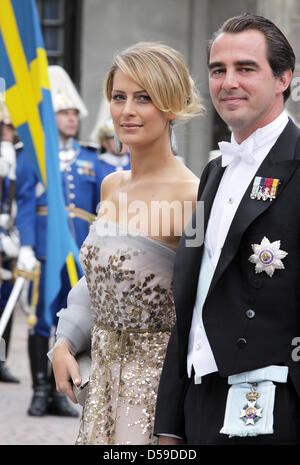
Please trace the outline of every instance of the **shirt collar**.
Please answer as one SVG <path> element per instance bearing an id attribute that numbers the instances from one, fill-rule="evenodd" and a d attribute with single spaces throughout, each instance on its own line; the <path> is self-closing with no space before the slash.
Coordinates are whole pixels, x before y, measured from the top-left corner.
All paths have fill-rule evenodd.
<path id="1" fill-rule="evenodd" d="M 64 141 L 60 138 L 59 139 L 59 149 L 62 150 L 66 151 L 72 149 L 73 149 L 74 139 L 71 137 Z"/>
<path id="2" fill-rule="evenodd" d="M 283 110 L 281 114 L 270 123 L 262 128 L 259 128 L 255 131 L 246 139 L 240 144 L 237 143 L 232 132 L 231 137 L 231 143 L 234 145 L 240 145 L 241 148 L 248 146 L 250 141 L 253 140 L 254 144 L 254 150 L 262 147 L 267 146 L 277 139 L 284 129 L 289 120 L 286 110 Z"/>

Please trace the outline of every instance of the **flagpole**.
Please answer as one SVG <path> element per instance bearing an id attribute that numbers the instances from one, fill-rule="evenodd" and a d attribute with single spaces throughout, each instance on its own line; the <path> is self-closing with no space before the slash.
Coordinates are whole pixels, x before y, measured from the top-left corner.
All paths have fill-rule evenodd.
<path id="1" fill-rule="evenodd" d="M 4 332 L 7 325 L 9 319 L 16 305 L 25 281 L 25 277 L 18 277 L 14 285 L 0 320 L 0 338 L 1 338 Z"/>

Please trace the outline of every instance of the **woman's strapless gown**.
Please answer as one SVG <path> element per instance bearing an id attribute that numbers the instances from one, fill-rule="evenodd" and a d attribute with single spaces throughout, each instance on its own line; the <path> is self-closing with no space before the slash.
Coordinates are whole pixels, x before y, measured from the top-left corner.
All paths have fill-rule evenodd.
<path id="1" fill-rule="evenodd" d="M 80 252 L 80 261 L 85 274 L 94 316 L 92 332 L 92 371 L 86 403 L 83 410 L 77 444 L 151 444 L 157 391 L 167 345 L 171 331 L 175 322 L 175 312 L 172 291 L 172 279 L 175 250 L 164 243 L 128 231 L 114 224 L 98 218 L 92 225 Z"/>

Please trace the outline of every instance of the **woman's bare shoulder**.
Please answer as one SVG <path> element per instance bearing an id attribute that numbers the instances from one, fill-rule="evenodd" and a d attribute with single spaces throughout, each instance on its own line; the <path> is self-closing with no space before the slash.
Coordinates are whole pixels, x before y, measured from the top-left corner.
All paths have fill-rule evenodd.
<path id="1" fill-rule="evenodd" d="M 130 176 L 130 172 L 131 171 L 128 170 L 124 171 L 118 171 L 111 173 L 104 178 L 101 185 L 101 199 L 104 200 L 109 196 L 109 194 L 119 188 Z"/>
<path id="2" fill-rule="evenodd" d="M 173 180 L 173 196 L 177 198 L 177 199 L 181 201 L 190 200 L 194 201 L 197 199 L 197 195 L 199 186 L 200 179 L 187 167 L 184 165 L 178 169 L 175 174 Z"/>

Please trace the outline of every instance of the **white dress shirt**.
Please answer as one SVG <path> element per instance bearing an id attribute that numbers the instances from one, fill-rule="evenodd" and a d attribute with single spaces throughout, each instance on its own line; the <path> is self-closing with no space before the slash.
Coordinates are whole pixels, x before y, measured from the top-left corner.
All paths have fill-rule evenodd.
<path id="1" fill-rule="evenodd" d="M 285 110 L 278 117 L 269 124 L 263 127 L 258 129 L 239 145 L 238 145 L 232 133 L 231 139 L 232 153 L 238 148 L 244 150 L 244 156 L 240 157 L 235 157 L 233 161 L 227 165 L 218 188 L 212 207 L 205 236 L 204 244 L 212 265 L 215 270 L 217 264 L 229 229 L 238 207 L 250 183 L 261 164 L 283 130 L 288 122 L 288 117 Z M 187 373 L 190 378 L 193 366 L 195 373 L 195 383 L 201 382 L 201 377 L 207 374 L 218 371 L 217 367 L 203 324 L 202 318 L 197 310 L 195 305 L 193 313 L 193 317 L 189 337 L 189 341 L 187 361 Z M 221 150 L 222 144 L 219 145 Z"/>

